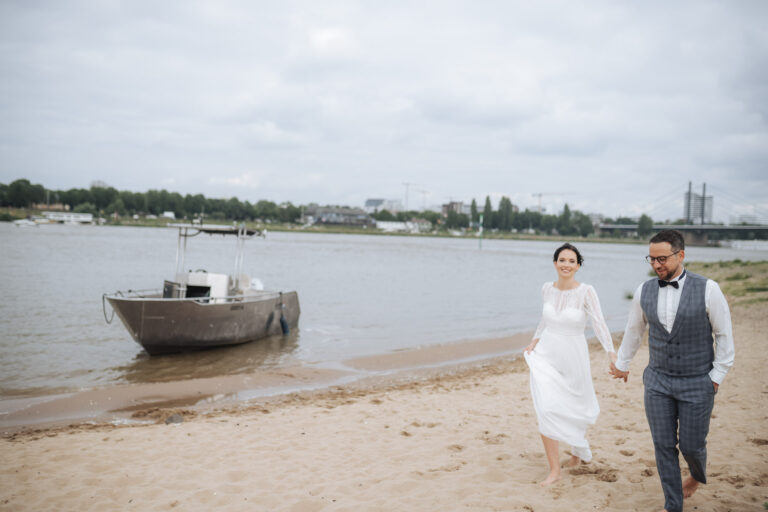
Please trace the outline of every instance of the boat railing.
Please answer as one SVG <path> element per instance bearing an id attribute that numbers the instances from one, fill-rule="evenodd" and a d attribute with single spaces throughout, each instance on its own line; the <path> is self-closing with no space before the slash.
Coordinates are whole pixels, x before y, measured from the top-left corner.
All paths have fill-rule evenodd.
<path id="1" fill-rule="evenodd" d="M 267 291 L 254 294 L 247 294 L 233 295 L 222 297 L 212 297 L 208 296 L 202 297 L 163 297 L 163 289 L 148 289 L 146 290 L 134 290 L 120 291 L 110 294 L 104 294 L 103 298 L 107 299 L 136 300 L 174 302 L 222 303 L 235 302 L 241 302 L 254 299 L 275 298 L 280 297 L 280 292 L 271 292 Z"/>

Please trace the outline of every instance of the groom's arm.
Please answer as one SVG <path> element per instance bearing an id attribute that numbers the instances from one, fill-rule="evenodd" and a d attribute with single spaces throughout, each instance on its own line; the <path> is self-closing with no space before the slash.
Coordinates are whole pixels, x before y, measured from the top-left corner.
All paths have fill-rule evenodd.
<path id="1" fill-rule="evenodd" d="M 643 284 L 640 284 L 634 294 L 630 308 L 629 315 L 623 338 L 617 356 L 617 360 L 614 367 L 622 373 L 628 373 L 630 363 L 639 348 L 647 325 L 647 321 L 641 306 L 641 296 Z M 626 379 L 625 374 L 620 376 Z"/>
<path id="2" fill-rule="evenodd" d="M 716 390 L 722 382 L 734 361 L 735 352 L 730 311 L 726 300 L 718 284 L 711 280 L 707 280 L 705 301 L 708 315 L 714 336 L 715 348 L 713 367 L 709 374 Z"/>

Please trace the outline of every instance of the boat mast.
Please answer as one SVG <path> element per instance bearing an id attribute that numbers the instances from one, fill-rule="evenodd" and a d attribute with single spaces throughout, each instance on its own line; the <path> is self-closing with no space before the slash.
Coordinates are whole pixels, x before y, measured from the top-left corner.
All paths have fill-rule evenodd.
<path id="1" fill-rule="evenodd" d="M 179 229 L 177 243 L 176 266 L 176 275 L 183 273 L 185 262 L 185 256 L 187 240 L 187 228 L 179 226 Z"/>
<path id="2" fill-rule="evenodd" d="M 235 266 L 233 275 L 234 279 L 234 287 L 239 290 L 241 286 L 240 277 L 242 272 L 243 262 L 243 258 L 244 242 L 247 231 L 244 223 L 241 223 L 237 229 L 237 248 L 235 258 Z"/>

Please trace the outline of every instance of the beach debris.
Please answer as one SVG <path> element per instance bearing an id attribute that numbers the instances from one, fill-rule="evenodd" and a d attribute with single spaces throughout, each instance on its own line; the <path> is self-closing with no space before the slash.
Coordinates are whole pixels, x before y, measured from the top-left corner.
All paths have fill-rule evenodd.
<path id="1" fill-rule="evenodd" d="M 137 410 L 131 416 L 132 419 L 147 420 L 154 420 L 156 424 L 161 424 L 180 423 L 187 419 L 193 418 L 198 415 L 195 411 L 184 409 L 165 409 L 158 407 L 150 407 L 152 408 Z M 173 417 L 178 415 L 181 419 L 175 419 L 169 422 L 169 418 Z"/>
<path id="2" fill-rule="evenodd" d="M 178 414 L 172 414 L 165 419 L 165 424 L 181 423 L 184 422 L 184 418 L 182 415 Z"/>

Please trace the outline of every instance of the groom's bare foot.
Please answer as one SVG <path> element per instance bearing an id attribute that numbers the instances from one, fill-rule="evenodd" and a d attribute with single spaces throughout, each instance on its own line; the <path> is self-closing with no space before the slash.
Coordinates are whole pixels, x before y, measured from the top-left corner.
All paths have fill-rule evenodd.
<path id="1" fill-rule="evenodd" d="M 696 491 L 700 483 L 692 477 L 690 476 L 683 481 L 683 494 L 684 498 L 690 498 Z"/>
<path id="2" fill-rule="evenodd" d="M 560 479 L 560 475 L 559 471 L 557 472 L 551 472 L 546 479 L 539 484 L 540 486 L 545 487 L 552 485 L 552 484 Z"/>

